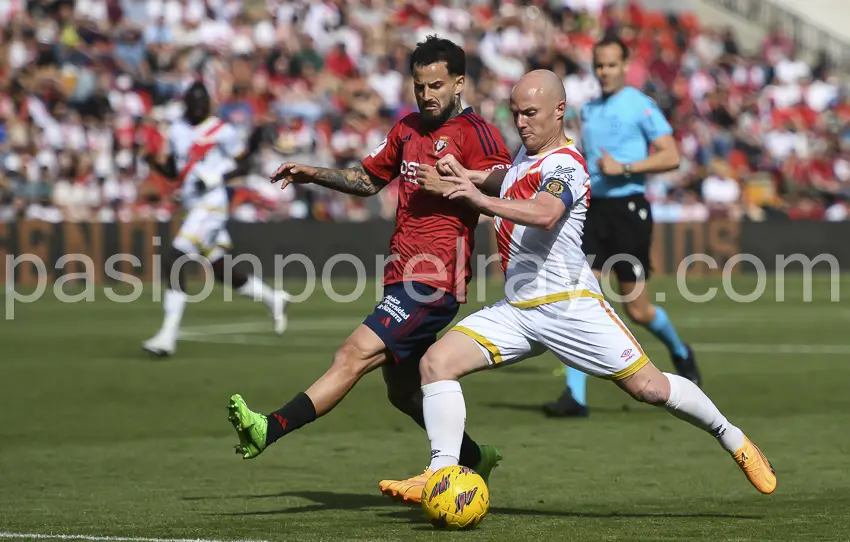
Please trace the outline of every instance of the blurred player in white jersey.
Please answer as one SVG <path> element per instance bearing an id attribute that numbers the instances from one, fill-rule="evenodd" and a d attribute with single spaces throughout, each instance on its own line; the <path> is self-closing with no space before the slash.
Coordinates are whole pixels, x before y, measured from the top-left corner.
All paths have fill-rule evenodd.
<path id="1" fill-rule="evenodd" d="M 582 235 L 585 216 L 591 200 L 586 162 L 562 131 L 565 102 L 564 88 L 559 78 L 551 71 L 537 70 L 525 75 L 512 90 L 511 109 L 524 146 L 507 172 L 489 173 L 466 171 L 454 160 L 445 158 L 436 165 L 444 173 L 441 181 L 453 183 L 442 191 L 450 199 L 461 199 L 495 219 L 498 245 L 505 276 L 505 298 L 463 319 L 427 351 L 420 363 L 424 418 L 431 445 L 431 463 L 424 474 L 402 482 L 413 501 L 432 474 L 442 468 L 458 464 L 459 449 L 465 425 L 466 409 L 459 379 L 472 372 L 508 365 L 551 350 L 563 363 L 593 376 L 611 380 L 635 399 L 660 407 L 714 436 L 760 492 L 768 494 L 776 489 L 776 475 L 765 457 L 740 429 L 728 422 L 709 398 L 691 380 L 658 370 L 605 299 L 582 250 Z M 489 197 L 477 187 L 501 186 L 500 197 Z"/>
<path id="2" fill-rule="evenodd" d="M 244 296 L 263 302 L 271 314 L 275 332 L 282 335 L 287 325 L 285 310 L 290 296 L 285 291 L 275 291 L 255 276 L 245 274 L 234 269 L 226 269 L 224 258 L 231 246 L 231 239 L 226 228 L 233 189 L 227 182 L 244 176 L 250 171 L 250 158 L 259 145 L 259 133 L 255 133 L 247 148 L 233 126 L 212 115 L 212 105 L 210 95 L 202 83 L 196 82 L 186 92 L 184 97 L 185 117 L 170 127 L 168 136 L 169 152 L 168 156 L 148 157 L 150 165 L 171 181 L 180 183 L 180 197 L 183 207 L 188 213 L 174 241 L 165 280 L 168 286 L 165 292 L 163 303 L 165 314 L 162 326 L 156 335 L 143 343 L 144 350 L 159 356 L 172 355 L 175 351 L 181 321 L 187 300 L 184 266 L 181 266 L 176 285 L 172 283 L 172 270 L 181 257 L 204 257 L 211 263 L 216 279 Z"/>

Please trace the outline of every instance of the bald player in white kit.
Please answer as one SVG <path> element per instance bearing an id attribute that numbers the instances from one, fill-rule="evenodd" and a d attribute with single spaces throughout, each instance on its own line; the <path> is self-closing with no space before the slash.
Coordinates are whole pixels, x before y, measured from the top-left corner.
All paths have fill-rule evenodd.
<path id="1" fill-rule="evenodd" d="M 452 184 L 441 190 L 448 199 L 463 199 L 483 213 L 494 216 L 500 254 L 505 277 L 505 298 L 463 319 L 427 351 L 420 364 L 424 417 L 431 446 L 431 463 L 422 475 L 398 483 L 411 500 L 421 500 L 422 487 L 435 471 L 457 464 L 466 416 L 465 401 L 458 379 L 473 372 L 504 366 L 551 350 L 564 364 L 596 377 L 611 380 L 636 400 L 664 408 L 674 415 L 711 434 L 732 457 L 759 492 L 770 495 L 777 486 L 776 474 L 765 456 L 736 426 L 732 426 L 700 388 L 684 377 L 660 371 L 649 359 L 637 341 L 604 298 L 582 250 L 583 221 L 590 202 L 589 177 L 584 159 L 563 132 L 564 86 L 551 71 L 539 70 L 528 73 L 516 84 L 511 95 L 511 109 L 524 146 L 507 172 L 477 172 L 465 170 L 448 156 L 437 165 L 443 181 Z M 484 195 L 498 187 L 499 198 Z"/>

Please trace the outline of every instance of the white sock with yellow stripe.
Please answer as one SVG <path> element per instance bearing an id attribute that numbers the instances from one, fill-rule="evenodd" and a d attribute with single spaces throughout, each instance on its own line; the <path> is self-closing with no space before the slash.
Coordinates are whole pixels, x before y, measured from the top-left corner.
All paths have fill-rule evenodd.
<path id="1" fill-rule="evenodd" d="M 708 432 L 717 438 L 722 447 L 731 453 L 737 451 L 744 443 L 744 435 L 742 431 L 728 421 L 705 393 L 691 381 L 680 376 L 668 373 L 664 373 L 670 384 L 670 394 L 665 406 L 667 410 L 677 417 Z"/>
<path id="2" fill-rule="evenodd" d="M 431 443 L 431 462 L 429 468 L 435 472 L 442 468 L 458 464 L 465 426 L 466 408 L 461 386 L 458 381 L 443 380 L 422 386 L 423 396 L 423 413 L 427 433 Z"/>

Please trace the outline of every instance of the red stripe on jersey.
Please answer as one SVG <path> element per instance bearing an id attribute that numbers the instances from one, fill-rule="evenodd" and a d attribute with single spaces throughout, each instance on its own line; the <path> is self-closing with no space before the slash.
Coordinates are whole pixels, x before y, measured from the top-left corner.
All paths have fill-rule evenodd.
<path id="1" fill-rule="evenodd" d="M 522 200 L 527 200 L 532 198 L 539 188 L 540 176 L 539 171 L 530 173 L 514 183 L 505 193 L 505 199 Z M 499 251 L 502 270 L 505 271 L 509 262 L 510 252 L 510 241 L 516 224 L 503 218 L 497 231 L 497 246 Z"/>
<path id="2" fill-rule="evenodd" d="M 225 123 L 217 118 L 208 129 L 203 132 L 198 139 L 202 143 L 193 143 L 188 152 L 188 161 L 186 165 L 181 171 L 178 176 L 178 181 L 182 183 L 194 166 L 205 158 L 209 151 L 217 146 L 217 142 L 206 142 L 206 140 L 212 136 L 225 126 Z"/>
<path id="3" fill-rule="evenodd" d="M 536 161 L 529 171 L 536 168 L 540 167 L 544 161 L 551 156 L 558 154 L 564 154 L 570 156 L 580 164 L 587 175 L 590 175 L 584 157 L 577 152 L 567 147 L 562 147 L 550 153 Z"/>
<path id="4" fill-rule="evenodd" d="M 584 170 L 586 175 L 590 175 L 587 167 L 586 162 L 583 156 L 577 152 L 569 148 L 563 148 L 551 154 L 566 154 L 570 156 L 580 164 Z"/>

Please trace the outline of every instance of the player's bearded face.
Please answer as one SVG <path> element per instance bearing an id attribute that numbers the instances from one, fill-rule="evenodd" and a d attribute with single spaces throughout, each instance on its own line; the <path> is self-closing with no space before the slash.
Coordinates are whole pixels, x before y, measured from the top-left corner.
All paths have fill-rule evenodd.
<path id="1" fill-rule="evenodd" d="M 429 124 L 438 126 L 450 118 L 455 111 L 460 108 L 460 97 L 464 84 L 464 76 L 454 76 L 449 73 L 445 62 L 438 62 L 425 66 L 415 66 L 413 75 L 414 91 L 415 96 L 422 120 Z"/>
<path id="2" fill-rule="evenodd" d="M 594 57 L 595 74 L 600 83 L 603 94 L 610 94 L 615 93 L 622 89 L 625 85 L 625 73 L 626 65 L 623 58 L 623 54 L 618 45 L 608 45 L 597 48 Z"/>

